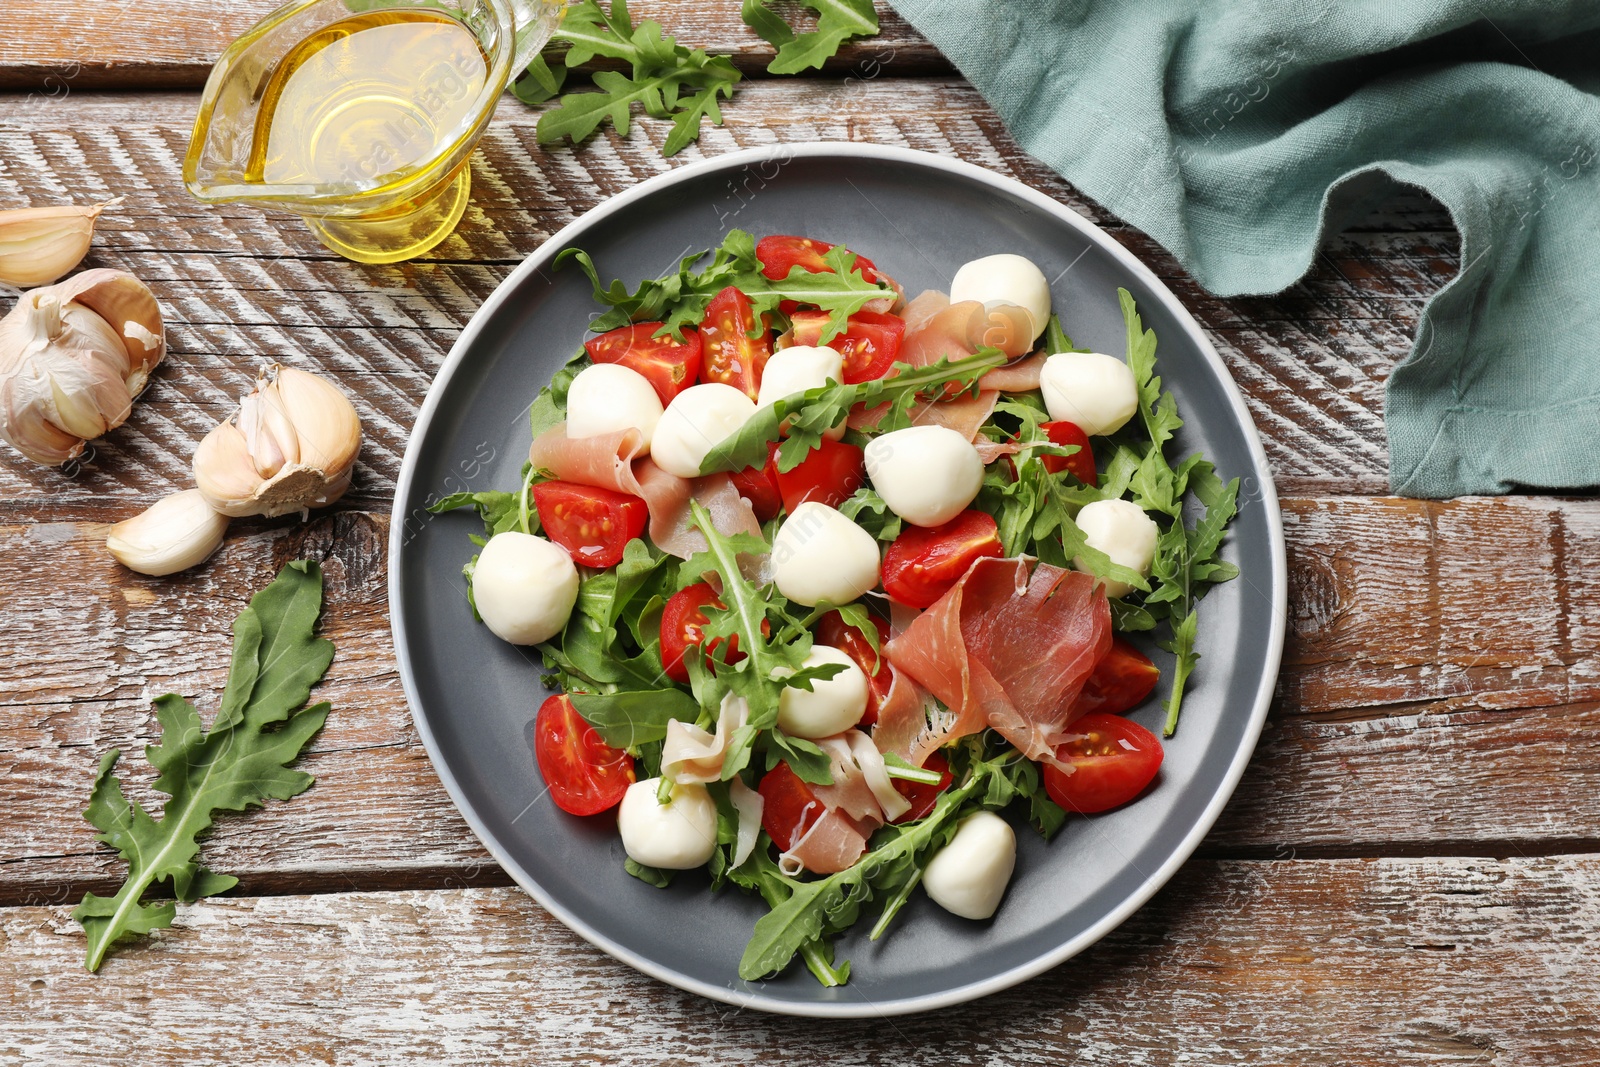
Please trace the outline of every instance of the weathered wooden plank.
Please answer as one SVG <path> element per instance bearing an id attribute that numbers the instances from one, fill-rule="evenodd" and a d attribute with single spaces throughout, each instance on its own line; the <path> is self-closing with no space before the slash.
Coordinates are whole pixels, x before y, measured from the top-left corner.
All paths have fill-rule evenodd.
<path id="1" fill-rule="evenodd" d="M 23 90 L 42 100 L 56 100 L 89 89 L 200 88 L 221 52 L 261 17 L 281 5 L 279 0 L 248 0 L 219 7 L 201 0 L 159 0 L 139 3 L 115 0 L 101 4 L 24 7 L 6 11 L 6 36 L 0 43 L 0 88 Z M 763 76 L 774 49 L 742 24 L 737 3 L 694 4 L 679 0 L 637 0 L 627 6 L 636 24 L 651 18 L 685 45 L 728 56 L 749 76 Z M 949 72 L 950 64 L 886 4 L 878 2 L 880 35 L 845 45 L 825 69 L 829 72 L 875 76 L 879 72 L 912 73 Z"/>
<path id="2" fill-rule="evenodd" d="M 1216 855 L 1483 853 L 1599 847 L 1600 769 L 1581 740 L 1600 728 L 1600 583 L 1578 562 L 1600 555 L 1600 504 L 1511 498 L 1433 503 L 1387 499 L 1287 500 L 1292 589 L 1289 643 L 1275 707 L 1252 766 L 1205 849 Z M 79 816 L 99 754 L 112 746 L 135 752 L 157 736 L 149 699 L 168 690 L 196 697 L 207 710 L 224 677 L 232 615 L 289 557 L 322 558 L 329 581 L 326 629 L 340 651 L 321 694 L 336 708 L 307 763 L 320 784 L 295 804 L 224 822 L 206 849 L 217 868 L 239 875 L 253 892 L 363 885 L 436 885 L 454 878 L 499 879 L 441 790 L 412 727 L 396 674 L 386 612 L 383 518 L 345 511 L 310 522 L 242 525 L 217 560 L 167 581 L 131 576 L 102 553 L 103 527 L 87 521 L 0 524 L 0 627 L 8 636 L 0 677 L 0 903 L 114 882 L 117 865 Z M 127 773 L 146 782 L 136 760 Z"/>
<path id="3" fill-rule="evenodd" d="M 961 1007 L 915 1016 L 844 1021 L 798 1020 L 733 1009 L 646 979 L 579 940 L 514 888 L 216 900 L 179 908 L 177 927 L 113 956 L 97 976 L 81 970 L 82 941 L 64 906 L 0 909 L 0 1058 L 65 1067 L 113 1062 L 329 1062 L 350 1063 L 451 1062 L 731 1064 L 770 1060 L 847 1065 L 1290 1063 L 1301 1065 L 1406 1063 L 1567 1067 L 1600 1057 L 1600 974 L 1592 965 L 1591 933 L 1600 923 L 1600 857 L 1583 858 L 1192 863 L 1142 910 L 1086 953 L 1016 989 Z"/>
<path id="4" fill-rule="evenodd" d="M 105 217 L 89 265 L 129 268 L 155 285 L 169 319 L 173 355 L 131 421 L 99 443 L 95 467 L 74 478 L 13 463 L 0 470 L 0 497 L 90 500 L 180 488 L 194 444 L 248 381 L 256 362 L 269 357 L 333 372 L 356 391 L 372 438 L 352 501 L 371 507 L 389 495 L 405 435 L 430 379 L 464 322 L 510 268 L 558 228 L 607 197 L 675 164 L 659 157 L 660 124 L 642 122 L 626 140 L 607 135 L 576 149 L 538 148 L 533 137 L 534 114 L 512 100 L 502 106 L 475 168 L 475 201 L 459 231 L 427 262 L 368 268 L 331 257 L 295 219 L 238 206 L 201 207 L 182 189 L 179 170 L 194 99 L 187 95 L 76 97 L 70 107 L 0 101 L 0 206 L 128 196 L 126 205 Z M 834 80 L 754 84 L 725 128 L 712 130 L 683 160 L 759 143 L 835 138 L 894 143 L 972 160 L 1012 174 L 1094 218 L 1155 268 L 1208 329 L 1245 393 L 1281 486 L 1293 492 L 1378 492 L 1384 489 L 1387 452 L 1381 419 L 1383 386 L 1393 362 L 1406 352 L 1422 300 L 1449 277 L 1455 265 L 1454 234 L 1427 228 L 1430 208 L 1413 200 L 1407 204 L 1405 229 L 1339 236 L 1305 281 L 1278 297 L 1224 300 L 1207 295 L 1151 240 L 1103 213 L 1017 149 L 969 86 L 942 80 L 884 79 L 850 85 Z"/>

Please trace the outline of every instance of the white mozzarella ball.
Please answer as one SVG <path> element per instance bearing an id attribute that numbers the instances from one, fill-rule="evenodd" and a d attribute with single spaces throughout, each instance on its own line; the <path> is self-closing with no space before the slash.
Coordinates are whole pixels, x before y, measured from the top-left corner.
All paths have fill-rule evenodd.
<path id="1" fill-rule="evenodd" d="M 715 804 L 704 786 L 697 784 L 680 784 L 672 786 L 669 803 L 662 805 L 658 800 L 659 777 L 633 783 L 626 791 L 619 807 L 617 826 L 627 855 L 642 865 L 669 870 L 691 869 L 705 864 L 712 856 L 716 842 L 717 817 Z"/>
<path id="2" fill-rule="evenodd" d="M 877 541 L 861 527 L 835 509 L 816 501 L 807 501 L 795 509 L 783 523 L 774 539 L 773 556 L 774 583 L 787 599 L 809 607 L 824 601 L 834 605 L 848 604 L 878 585 L 880 560 Z"/>
<path id="3" fill-rule="evenodd" d="M 630 368 L 613 364 L 594 364 L 580 371 L 570 384 L 567 402 L 567 436 L 574 439 L 592 437 L 632 428 L 640 432 L 645 440 L 642 451 L 648 452 L 663 410 L 658 394 L 647 378 Z"/>
<path id="4" fill-rule="evenodd" d="M 961 917 L 978 920 L 989 918 L 995 913 L 1015 868 L 1016 844 L 1014 831 L 1006 821 L 992 812 L 980 811 L 963 819 L 951 841 L 937 852 L 925 868 L 923 884 L 929 896 L 943 908 Z"/>
<path id="5" fill-rule="evenodd" d="M 1111 434 L 1125 425 L 1138 410 L 1137 388 L 1132 371 L 1121 359 L 1098 353 L 1058 353 L 1049 356 L 1040 372 L 1040 383 L 1044 401 L 1052 419 L 1073 422 L 1089 436 Z"/>
<path id="6" fill-rule="evenodd" d="M 1075 521 L 1084 534 L 1088 545 L 1106 554 L 1113 562 L 1139 572 L 1144 578 L 1149 576 L 1159 534 L 1159 527 L 1136 503 L 1122 499 L 1091 501 L 1081 508 Z M 1107 595 L 1113 597 L 1124 596 L 1134 588 L 1129 584 L 1108 579 L 1104 582 Z M 1080 557 L 1073 561 L 1078 570 L 1088 570 Z"/>
<path id="7" fill-rule="evenodd" d="M 666 408 L 657 426 L 652 444 L 652 453 L 656 463 L 667 472 L 683 478 L 698 477 L 702 463 L 711 449 L 739 430 L 756 413 L 756 406 L 743 391 L 723 383 L 708 383 L 693 386 L 678 394 Z"/>
<path id="8" fill-rule="evenodd" d="M 471 579 L 474 601 L 480 616 L 493 633 L 512 644 L 535 644 L 552 638 L 566 626 L 576 600 L 580 581 L 576 567 L 566 550 L 540 537 L 509 530 L 495 535 L 481 550 Z"/>
<path id="9" fill-rule="evenodd" d="M 814 644 L 802 663 L 805 668 L 833 664 L 843 665 L 844 670 L 828 679 L 812 679 L 810 692 L 791 686 L 781 691 L 777 724 L 786 734 L 807 739 L 825 738 L 840 733 L 856 725 L 865 713 L 868 697 L 868 679 L 847 653 L 832 646 Z"/>
<path id="10" fill-rule="evenodd" d="M 763 369 L 758 402 L 759 406 L 767 406 L 782 398 L 833 382 L 842 380 L 842 354 L 829 347 L 792 346 L 773 353 Z M 826 431 L 825 435 L 836 440 L 842 438 L 848 425 L 842 420 L 838 425 Z"/>
<path id="11" fill-rule="evenodd" d="M 1013 254 L 997 254 L 967 262 L 957 272 L 952 282 L 950 295 L 951 303 L 972 300 L 985 304 L 1007 303 L 1022 307 L 1028 313 L 1033 329 L 1033 337 L 1037 338 L 1047 326 L 1051 310 L 1051 296 L 1048 282 L 1040 269 L 1027 258 Z"/>
<path id="12" fill-rule="evenodd" d="M 974 445 L 958 432 L 942 426 L 925 425 L 894 431 L 874 438 L 865 449 L 865 467 L 875 489 L 895 514 L 916 526 L 933 527 L 949 521 L 969 506 L 982 486 L 984 465 Z"/>

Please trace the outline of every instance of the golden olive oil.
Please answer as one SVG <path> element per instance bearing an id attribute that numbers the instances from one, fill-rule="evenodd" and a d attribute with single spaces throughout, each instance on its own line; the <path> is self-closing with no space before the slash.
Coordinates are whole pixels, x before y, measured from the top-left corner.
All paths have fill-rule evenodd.
<path id="1" fill-rule="evenodd" d="M 263 86 L 245 178 L 275 185 L 341 186 L 368 190 L 428 165 L 462 135 L 464 127 L 475 117 L 490 65 L 477 37 L 459 21 L 434 10 L 388 9 L 356 14 L 325 26 L 287 51 Z"/>

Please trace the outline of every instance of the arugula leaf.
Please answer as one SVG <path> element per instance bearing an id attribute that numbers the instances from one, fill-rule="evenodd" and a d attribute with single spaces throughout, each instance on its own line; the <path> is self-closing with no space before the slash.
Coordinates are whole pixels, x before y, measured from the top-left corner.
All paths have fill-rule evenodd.
<path id="1" fill-rule="evenodd" d="M 769 6 L 771 0 L 744 0 L 741 9 L 742 20 L 762 37 L 777 47 L 777 53 L 766 69 L 773 74 L 795 74 L 811 68 L 818 68 L 835 55 L 842 44 L 853 37 L 872 36 L 880 31 L 872 0 L 801 0 L 804 6 L 818 14 L 815 30 L 798 33 Z"/>
<path id="2" fill-rule="evenodd" d="M 700 706 L 693 697 L 676 687 L 652 690 L 637 690 L 603 694 L 573 692 L 568 695 L 576 710 L 596 731 L 607 744 L 615 748 L 635 750 L 642 744 L 665 739 L 669 721 L 677 720 L 693 723 L 700 715 Z"/>
<path id="3" fill-rule="evenodd" d="M 856 405 L 887 407 L 877 426 L 882 431 L 910 423 L 910 410 L 918 399 L 973 388 L 981 374 L 1007 361 L 998 349 L 983 348 L 975 355 L 955 360 L 943 359 L 920 368 L 897 362 L 889 377 L 852 384 L 831 383 L 783 398 L 762 408 L 737 432 L 713 447 L 702 462 L 701 474 L 759 466 L 766 461 L 769 443 L 783 439 L 777 458 L 778 471 L 789 471 L 819 446 L 824 432 L 845 420 Z M 781 436 L 779 427 L 788 421 L 787 436 Z"/>
<path id="4" fill-rule="evenodd" d="M 620 279 L 603 286 L 590 256 L 576 247 L 563 250 L 552 263 L 558 268 L 569 259 L 575 261 L 591 282 L 595 301 L 610 308 L 590 323 L 591 332 L 604 332 L 633 322 L 664 321 L 656 336 L 669 335 L 681 342 L 683 329 L 700 323 L 713 297 L 742 278 L 760 275 L 760 263 L 755 254 L 755 239 L 747 232 L 732 229 L 705 269 L 695 269 L 709 252 L 702 250 L 683 257 L 675 273 L 642 281 L 632 293 Z"/>
<path id="5" fill-rule="evenodd" d="M 625 857 L 624 862 L 624 869 L 628 874 L 657 888 L 665 888 L 670 885 L 675 872 L 648 866 L 639 863 L 631 857 Z"/>
<path id="6" fill-rule="evenodd" d="M 596 91 L 569 92 L 561 96 L 556 107 L 540 117 L 535 133 L 540 144 L 584 140 L 608 120 L 622 137 L 628 134 L 632 111 L 636 106 L 652 118 L 673 120 L 673 126 L 663 147 L 663 155 L 671 157 L 699 137 L 703 117 L 720 126 L 722 119 L 716 97 L 730 97 L 742 76 L 727 56 L 708 56 L 703 49 L 688 49 L 663 33 L 661 24 L 649 19 L 634 28 L 623 0 L 614 0 L 608 14 L 596 0 L 583 0 L 570 6 L 551 40 L 568 46 L 559 77 L 551 64 L 555 54 L 549 49 L 517 84 L 518 97 L 534 104 L 551 98 L 563 86 L 567 69 L 601 56 L 630 63 L 631 74 L 607 69 L 591 75 Z"/>
<path id="7" fill-rule="evenodd" d="M 317 564 L 304 560 L 288 563 L 273 582 L 255 595 L 233 623 L 234 653 L 219 709 L 208 732 L 194 706 L 173 693 L 155 700 L 161 743 L 146 747 L 146 758 L 160 772 L 153 787 L 168 796 L 159 821 L 127 798 L 112 771 L 122 753 L 114 749 L 101 759 L 85 818 L 101 831 L 96 839 L 115 848 L 129 864 L 128 876 L 116 895 L 106 898 L 88 892 L 72 914 L 87 934 L 86 967 L 95 972 L 115 941 L 170 926 L 176 913 L 174 903 L 144 904 L 140 899 L 148 887 L 167 880 L 177 900 L 190 901 L 229 890 L 238 879 L 213 873 L 198 862 L 198 836 L 211 826 L 215 811 L 242 811 L 272 798 L 286 800 L 310 788 L 313 777 L 290 766 L 326 720 L 330 705 L 303 706 L 333 659 L 333 643 L 312 636 L 322 606 L 322 577 Z"/>
<path id="8" fill-rule="evenodd" d="M 848 317 L 862 310 L 867 303 L 894 294 L 884 283 L 868 280 L 854 268 L 857 255 L 843 246 L 834 246 L 822 257 L 830 271 L 810 271 L 796 264 L 784 279 L 773 280 L 758 272 L 740 277 L 736 283 L 749 299 L 756 317 L 777 311 L 785 300 L 812 305 L 831 313 L 817 343 L 822 345 L 848 330 Z"/>
<path id="9" fill-rule="evenodd" d="M 877 540 L 891 542 L 902 532 L 903 522 L 898 515 L 888 508 L 887 504 L 875 490 L 865 486 L 857 490 L 850 498 L 842 502 L 838 510 L 873 535 Z"/>

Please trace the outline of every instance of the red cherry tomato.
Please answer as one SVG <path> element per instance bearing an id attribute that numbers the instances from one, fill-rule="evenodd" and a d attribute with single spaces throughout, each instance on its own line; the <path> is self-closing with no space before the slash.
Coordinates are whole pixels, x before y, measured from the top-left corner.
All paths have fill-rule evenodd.
<path id="1" fill-rule="evenodd" d="M 898 824 L 922 819 L 932 812 L 941 793 L 949 788 L 953 780 L 947 759 L 942 753 L 934 752 L 928 756 L 923 765 L 923 769 L 938 772 L 941 778 L 936 786 L 896 778 L 891 780 L 895 789 L 911 803 L 911 808 L 892 822 Z"/>
<path id="2" fill-rule="evenodd" d="M 758 399 L 761 374 L 771 353 L 770 340 L 765 330 L 767 320 L 763 315 L 761 336 L 753 338 L 748 335 L 755 323 L 753 310 L 747 297 L 737 288 L 730 286 L 717 295 L 708 306 L 699 330 L 702 347 L 702 381 L 728 384 L 743 391 L 753 400 Z"/>
<path id="3" fill-rule="evenodd" d="M 780 762 L 762 778 L 757 789 L 763 799 L 761 820 L 763 828 L 781 852 L 787 851 L 825 812 L 825 807 L 817 798 L 809 785 L 797 776 L 787 764 Z"/>
<path id="4" fill-rule="evenodd" d="M 762 238 L 757 244 L 756 253 L 762 265 L 762 273 L 771 280 L 785 280 L 795 265 L 814 273 L 832 273 L 833 269 L 825 261 L 823 256 L 835 246 L 827 242 L 798 236 L 773 235 Z M 857 255 L 854 271 L 869 280 L 876 280 L 878 273 L 873 263 L 865 257 Z"/>
<path id="5" fill-rule="evenodd" d="M 837 508 L 865 483 L 864 450 L 859 446 L 823 438 L 819 447 L 810 451 L 802 461 L 787 472 L 777 470 L 776 445 L 769 451 L 768 468 L 776 482 L 785 510 L 792 514 L 801 503 L 815 501 Z"/>
<path id="6" fill-rule="evenodd" d="M 1139 795 L 1155 777 L 1163 758 L 1163 750 L 1158 739 L 1140 725 L 1122 717 L 1108 714 L 1092 714 L 1080 718 L 1069 727 L 1073 733 L 1087 735 L 1079 740 L 1067 742 L 1057 747 L 1056 758 L 1075 767 L 1074 773 L 1068 774 L 1051 765 L 1043 767 L 1043 779 L 1049 797 L 1064 809 L 1087 814 L 1104 811 L 1121 805 Z"/>
<path id="7" fill-rule="evenodd" d="M 1063 446 L 1077 445 L 1080 451 L 1070 456 L 1046 455 L 1040 457 L 1046 472 L 1055 473 L 1065 470 L 1070 472 L 1081 482 L 1089 486 L 1095 486 L 1097 481 L 1095 460 L 1087 434 L 1075 424 L 1067 421 L 1053 421 L 1039 424 L 1051 442 Z"/>
<path id="8" fill-rule="evenodd" d="M 689 647 L 703 642 L 703 628 L 709 620 L 705 612 L 705 607 L 724 608 L 723 603 L 709 584 L 701 582 L 691 585 L 673 595 L 663 607 L 660 629 L 660 649 L 664 671 L 674 680 L 687 685 L 691 681 L 684 655 Z M 729 638 L 729 648 L 726 662 L 731 665 L 739 662 L 746 657 L 739 649 L 739 640 L 736 634 Z M 709 669 L 719 656 L 716 651 L 723 638 L 713 638 L 705 647 L 706 664 Z M 763 618 L 761 626 L 763 636 L 771 633 L 770 623 Z"/>
<path id="9" fill-rule="evenodd" d="M 581 717 L 566 694 L 556 694 L 545 700 L 536 714 L 534 753 L 541 774 L 555 803 L 563 810 L 574 815 L 594 815 L 617 805 L 635 779 L 633 758 L 625 752 L 606 745 L 595 730 Z"/>
<path id="10" fill-rule="evenodd" d="M 607 489 L 560 481 L 550 481 L 533 486 L 532 493 L 541 524 L 549 537 L 568 551 L 575 563 L 591 567 L 608 567 L 620 562 L 627 542 L 641 535 L 648 520 L 648 506 L 641 498 Z"/>
<path id="11" fill-rule="evenodd" d="M 617 328 L 585 342 L 584 347 L 593 362 L 619 364 L 640 373 L 652 384 L 664 406 L 685 389 L 695 384 L 699 376 L 702 359 L 702 341 L 695 329 L 684 329 L 684 343 L 675 342 L 670 335 L 659 338 L 652 336 L 663 324 L 659 322 L 647 322 Z"/>
<path id="12" fill-rule="evenodd" d="M 941 526 L 929 528 L 909 526 L 891 543 L 885 554 L 882 572 L 883 590 L 893 601 L 915 608 L 927 608 L 944 595 L 979 557 L 1002 557 L 1003 551 L 995 519 L 984 512 L 968 509 Z"/>
<path id="13" fill-rule="evenodd" d="M 905 320 L 897 315 L 862 311 L 848 318 L 846 331 L 828 341 L 826 345 L 841 353 L 843 358 L 842 375 L 844 384 L 855 384 L 884 377 L 896 362 L 906 328 Z M 800 310 L 793 313 L 792 328 L 795 344 L 815 347 L 820 344 L 824 329 L 831 316 L 829 312 Z"/>
<path id="14" fill-rule="evenodd" d="M 1114 636 L 1110 650 L 1096 666 L 1077 700 L 1076 710 L 1083 714 L 1100 713 L 1118 715 L 1139 705 L 1151 694 L 1159 678 L 1160 672 L 1153 662 L 1122 636 Z"/>
<path id="15" fill-rule="evenodd" d="M 862 631 L 846 623 L 838 611 L 830 611 L 818 622 L 816 639 L 818 643 L 838 648 L 849 656 L 868 678 L 868 703 L 859 725 L 867 726 L 876 724 L 880 710 L 893 684 L 894 675 L 886 655 L 875 651 Z M 869 616 L 876 630 L 880 651 L 889 638 L 888 626 L 876 616 Z"/>
<path id="16" fill-rule="evenodd" d="M 752 467 L 730 473 L 730 478 L 735 488 L 743 498 L 749 501 L 758 520 L 764 523 L 776 517 L 782 509 L 783 502 L 775 477 L 775 469 L 769 464 L 762 467 Z"/>

